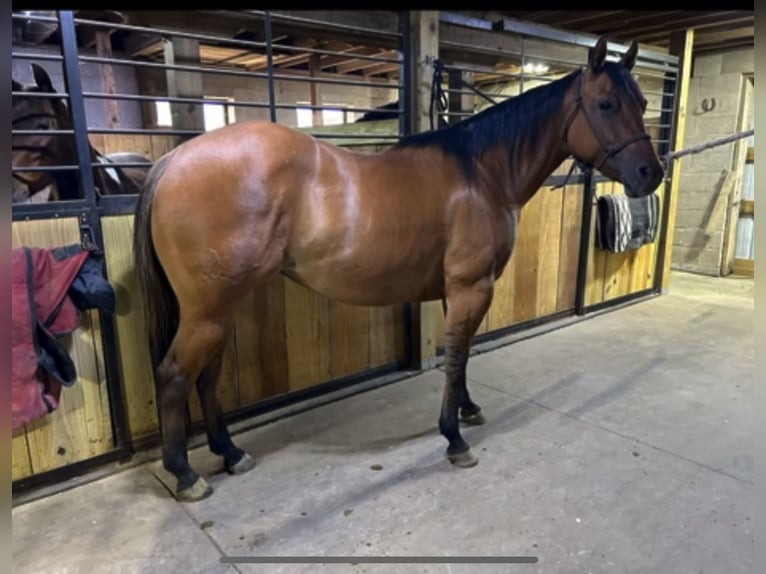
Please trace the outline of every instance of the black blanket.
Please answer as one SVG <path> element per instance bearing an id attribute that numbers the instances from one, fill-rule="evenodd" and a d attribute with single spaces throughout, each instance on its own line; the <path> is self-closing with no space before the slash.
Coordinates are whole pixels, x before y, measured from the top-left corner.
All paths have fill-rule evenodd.
<path id="1" fill-rule="evenodd" d="M 639 249 L 643 245 L 653 242 L 657 233 L 659 214 L 659 198 L 656 192 L 642 198 L 630 198 L 623 194 L 615 195 L 603 195 L 597 198 L 596 225 L 596 235 L 599 248 L 603 250 L 614 252 L 622 252 Z"/>

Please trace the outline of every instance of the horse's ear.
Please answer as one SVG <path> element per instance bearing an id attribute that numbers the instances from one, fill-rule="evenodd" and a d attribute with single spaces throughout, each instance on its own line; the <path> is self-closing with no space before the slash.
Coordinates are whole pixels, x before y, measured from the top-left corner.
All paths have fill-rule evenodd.
<path id="1" fill-rule="evenodd" d="M 632 70 L 635 64 L 638 51 L 638 45 L 636 41 L 633 41 L 629 48 L 621 58 L 620 63 L 621 64 L 626 67 L 629 71 Z"/>
<path id="2" fill-rule="evenodd" d="M 594 47 L 589 50 L 588 61 L 589 66 L 592 72 L 596 73 L 600 71 L 606 59 L 607 47 L 607 39 L 603 36 L 601 36 Z"/>
<path id="3" fill-rule="evenodd" d="M 33 62 L 31 65 L 35 82 L 42 92 L 57 93 L 46 70 L 41 66 Z"/>

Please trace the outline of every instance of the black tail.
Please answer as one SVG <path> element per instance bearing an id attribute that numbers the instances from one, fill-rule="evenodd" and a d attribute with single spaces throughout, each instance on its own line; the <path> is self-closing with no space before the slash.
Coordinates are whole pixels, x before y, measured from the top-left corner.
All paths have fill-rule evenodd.
<path id="1" fill-rule="evenodd" d="M 156 255 L 151 234 L 151 210 L 156 186 L 172 156 L 172 152 L 163 156 L 156 162 L 147 175 L 135 212 L 133 244 L 135 264 L 140 288 L 142 292 L 144 314 L 149 341 L 153 373 L 168 350 L 179 324 L 179 311 L 176 297 Z"/>

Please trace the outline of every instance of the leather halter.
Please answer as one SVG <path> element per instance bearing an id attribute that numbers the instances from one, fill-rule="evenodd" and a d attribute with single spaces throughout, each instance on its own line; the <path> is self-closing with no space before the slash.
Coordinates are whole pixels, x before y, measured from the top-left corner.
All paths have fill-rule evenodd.
<path id="1" fill-rule="evenodd" d="M 582 103 L 581 87 L 582 71 L 577 75 L 576 83 L 575 107 L 569 116 L 565 124 L 563 132 L 563 139 L 566 146 L 569 147 L 568 140 L 568 132 L 578 112 L 582 113 L 593 135 L 596 139 L 604 152 L 604 156 L 601 160 L 594 168 L 598 170 L 610 159 L 627 147 L 638 141 L 651 139 L 646 132 L 637 134 L 623 141 L 616 145 L 610 146 L 604 143 L 598 132 L 595 128 L 591 119 Z"/>

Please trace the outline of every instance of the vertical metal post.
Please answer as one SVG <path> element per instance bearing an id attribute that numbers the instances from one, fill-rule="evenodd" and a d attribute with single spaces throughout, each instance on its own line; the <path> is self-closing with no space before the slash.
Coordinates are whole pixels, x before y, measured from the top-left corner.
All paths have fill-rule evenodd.
<path id="1" fill-rule="evenodd" d="M 398 27 L 401 35 L 399 43 L 402 60 L 400 67 L 399 106 L 403 111 L 399 116 L 399 132 L 402 137 L 409 135 L 414 131 L 414 119 L 413 109 L 414 97 L 412 91 L 413 84 L 412 79 L 413 72 L 411 28 L 409 11 L 400 11 L 398 15 Z M 403 325 L 404 364 L 408 369 L 413 366 L 415 359 L 414 347 L 416 343 L 413 330 L 413 319 L 415 311 L 413 304 L 408 302 L 403 305 L 402 313 Z"/>
<path id="2" fill-rule="evenodd" d="M 411 56 L 412 47 L 411 36 L 410 16 L 409 11 L 402 11 L 398 13 L 398 26 L 400 34 L 400 52 L 402 57 L 402 61 L 400 67 L 399 106 L 403 110 L 399 117 L 399 131 L 401 136 L 410 135 L 413 131 L 413 121 L 412 72 L 413 68 Z"/>
<path id="3" fill-rule="evenodd" d="M 265 11 L 264 16 L 265 37 L 267 61 L 268 87 L 270 121 L 276 123 L 276 113 L 275 102 L 276 104 L 275 90 L 273 74 L 273 57 L 272 34 L 271 17 L 269 11 Z"/>
<path id="4" fill-rule="evenodd" d="M 660 144 L 659 156 L 667 154 L 671 149 L 671 141 L 676 132 L 677 116 L 677 99 L 679 82 L 680 66 L 675 71 L 675 80 L 673 80 L 670 73 L 666 73 L 662 88 L 663 94 L 661 102 L 662 111 L 660 117 L 660 123 L 666 126 L 660 130 L 660 139 L 665 141 Z M 668 164 L 664 180 L 665 190 L 661 207 L 660 222 L 659 228 L 660 232 L 656 254 L 656 262 L 654 274 L 653 287 L 656 292 L 660 292 L 662 287 L 662 277 L 665 260 L 665 254 L 667 242 L 667 227 L 670 213 L 669 200 L 671 189 L 670 183 L 672 179 L 675 162 L 671 160 Z"/>
<path id="5" fill-rule="evenodd" d="M 576 285 L 575 304 L 575 311 L 576 315 L 584 315 L 586 304 L 585 298 L 587 283 L 587 275 L 588 257 L 591 249 L 590 234 L 592 218 L 594 182 L 592 169 L 588 169 L 584 174 L 583 188 L 582 225 L 581 229 L 578 262 Z"/>
<path id="6" fill-rule="evenodd" d="M 100 219 L 98 212 L 98 199 L 95 192 L 86 117 L 78 59 L 78 49 L 73 14 L 71 10 L 58 11 L 59 26 L 62 47 L 64 79 L 67 91 L 80 173 L 80 180 L 87 206 L 81 216 L 81 231 L 84 241 L 91 241 L 103 254 L 104 248 Z M 99 311 L 99 319 L 106 372 L 106 381 L 108 392 L 114 444 L 116 448 L 123 452 L 125 458 L 129 457 L 129 439 L 124 397 L 119 374 L 119 364 L 112 315 L 105 311 Z M 108 274 L 104 261 L 104 275 Z"/>
<path id="7" fill-rule="evenodd" d="M 525 36 L 521 35 L 521 67 L 520 82 L 519 95 L 523 93 L 524 91 L 525 68 L 526 62 L 526 55 Z"/>

